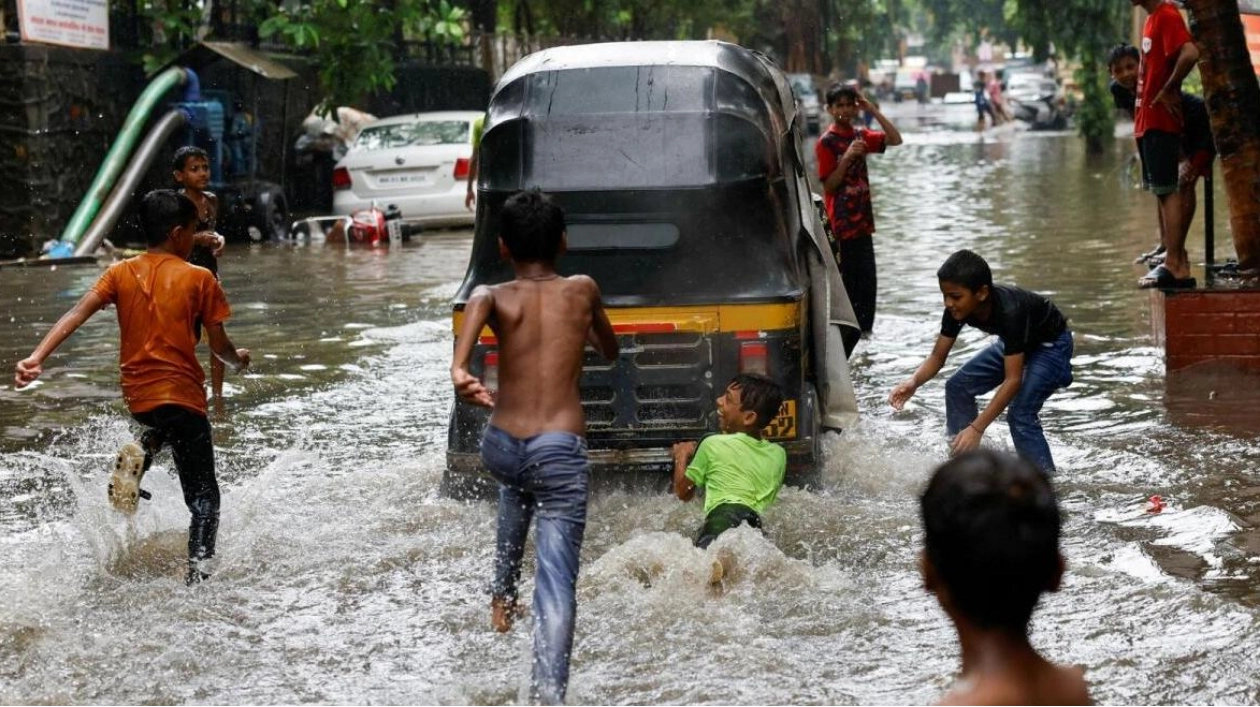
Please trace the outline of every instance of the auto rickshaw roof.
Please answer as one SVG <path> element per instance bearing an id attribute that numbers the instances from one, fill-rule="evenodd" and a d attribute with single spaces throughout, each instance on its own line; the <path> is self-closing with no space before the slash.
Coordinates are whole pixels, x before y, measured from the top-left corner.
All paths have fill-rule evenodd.
<path id="1" fill-rule="evenodd" d="M 563 70 L 638 66 L 708 67 L 731 74 L 754 86 L 762 96 L 783 111 L 787 125 L 791 125 L 796 115 L 795 99 L 783 73 L 765 55 L 735 44 L 713 40 L 663 41 L 618 42 L 563 46 L 539 51 L 520 60 L 503 75 L 496 86 L 494 94 L 501 92 L 505 87 L 530 74 Z"/>

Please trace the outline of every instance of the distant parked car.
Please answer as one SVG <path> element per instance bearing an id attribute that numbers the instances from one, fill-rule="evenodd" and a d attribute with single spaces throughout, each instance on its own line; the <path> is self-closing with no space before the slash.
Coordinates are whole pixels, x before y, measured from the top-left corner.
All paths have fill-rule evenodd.
<path id="1" fill-rule="evenodd" d="M 412 114 L 381 119 L 364 126 L 346 155 L 336 164 L 333 174 L 333 211 L 337 214 L 348 214 L 370 207 L 374 201 L 382 209 L 394 204 L 401 212 L 404 221 L 431 226 L 472 225 L 475 215 L 465 207 L 466 182 L 471 165 L 472 149 L 472 123 L 483 114 L 469 110 Z"/>
<path id="2" fill-rule="evenodd" d="M 806 130 L 811 133 L 819 133 L 821 129 L 824 110 L 819 92 L 811 74 L 805 73 L 786 74 L 797 101 L 798 109 L 804 116 Z"/>

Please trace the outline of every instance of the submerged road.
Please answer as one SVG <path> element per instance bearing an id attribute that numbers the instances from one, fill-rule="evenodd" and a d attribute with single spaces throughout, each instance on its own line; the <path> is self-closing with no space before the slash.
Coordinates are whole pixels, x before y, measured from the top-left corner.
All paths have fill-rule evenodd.
<path id="1" fill-rule="evenodd" d="M 863 417 L 857 428 L 827 438 L 823 492 L 786 491 L 766 516 L 767 537 L 735 530 L 707 552 L 727 554 L 736 567 L 720 593 L 707 586 L 708 556 L 689 545 L 701 508 L 670 497 L 666 481 L 602 489 L 593 499 L 579 585 L 579 613 L 570 700 L 580 703 L 930 703 L 947 687 L 959 665 L 954 633 L 917 576 L 917 496 L 931 468 L 945 458 L 943 376 L 921 390 L 905 413 L 894 414 L 883 400 L 928 352 L 940 322 L 935 269 L 949 252 L 966 246 L 988 257 L 998 278 L 1050 295 L 1069 316 L 1077 337 L 1076 384 L 1049 402 L 1043 417 L 1057 462 L 1068 572 L 1062 592 L 1046 597 L 1035 619 L 1033 640 L 1053 660 L 1082 664 L 1099 703 L 1260 703 L 1260 555 L 1256 381 L 1210 372 L 1167 379 L 1150 335 L 1149 294 L 1137 291 L 1131 257 L 1152 244 L 1156 226 L 1150 196 L 1129 189 L 1122 171 L 1132 141 L 1117 138 L 1114 153 L 1089 161 L 1072 134 L 954 132 L 926 122 L 906 129 L 907 144 L 870 160 L 877 215 L 881 307 L 873 338 L 861 344 L 852 361 Z M 132 435 L 116 387 L 117 328 L 108 314 L 91 322 L 49 363 L 47 376 L 31 391 L 0 390 L 0 700 L 7 703 L 510 703 L 525 699 L 530 632 L 495 635 L 487 622 L 495 511 L 490 503 L 459 503 L 439 497 L 449 404 L 450 300 L 463 273 L 471 235 L 445 231 L 388 252 L 319 245 L 232 246 L 220 266 L 235 313 L 228 330 L 255 355 L 252 373 L 228 380 L 230 419 L 215 425 L 224 510 L 218 573 L 205 585 L 186 589 L 181 581 L 187 515 L 167 456 L 145 480 L 154 497 L 129 524 L 108 510 L 104 480 L 115 449 Z M 100 274 L 90 267 L 5 271 L 0 279 L 0 351 L 10 368 Z M 988 342 L 967 332 L 943 375 Z M 1145 499 L 1157 492 L 1170 504 L 1160 515 L 1143 514 Z M 1010 448 L 1001 421 L 986 439 Z M 1195 226 L 1190 252 L 1202 254 L 1201 227 Z"/>

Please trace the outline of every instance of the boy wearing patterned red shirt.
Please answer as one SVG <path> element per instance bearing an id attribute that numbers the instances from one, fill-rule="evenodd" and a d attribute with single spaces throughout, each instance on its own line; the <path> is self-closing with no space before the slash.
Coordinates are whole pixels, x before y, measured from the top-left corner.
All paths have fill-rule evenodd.
<path id="1" fill-rule="evenodd" d="M 1181 82 L 1199 60 L 1199 52 L 1176 6 L 1166 0 L 1130 0 L 1132 5 L 1144 8 L 1149 14 L 1144 26 L 1140 49 L 1142 54 L 1138 78 L 1134 133 L 1138 141 L 1146 186 L 1158 199 L 1162 243 L 1166 246 L 1166 261 L 1138 282 L 1140 287 L 1194 287 L 1185 241 L 1183 222 L 1188 216 L 1184 197 L 1178 186 L 1178 169 L 1184 120 L 1182 109 Z"/>
<path id="2" fill-rule="evenodd" d="M 833 245 L 844 285 L 849 296 L 863 336 L 868 336 L 873 328 L 876 300 L 876 268 L 873 244 L 874 223 L 866 154 L 885 152 L 886 147 L 903 144 L 897 127 L 854 87 L 836 84 L 827 90 L 827 111 L 835 121 L 816 143 L 816 156 L 824 193 L 824 200 L 835 241 Z M 884 132 L 874 131 L 854 125 L 859 111 L 865 111 L 877 120 Z"/>

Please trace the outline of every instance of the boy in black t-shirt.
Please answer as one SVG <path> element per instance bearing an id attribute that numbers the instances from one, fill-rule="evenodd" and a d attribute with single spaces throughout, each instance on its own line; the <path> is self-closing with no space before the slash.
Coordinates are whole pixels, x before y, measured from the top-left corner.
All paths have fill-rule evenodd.
<path id="1" fill-rule="evenodd" d="M 1072 383 L 1071 362 L 1073 339 L 1064 316 L 1048 298 L 1014 286 L 994 285 L 990 268 L 981 256 L 965 249 L 951 254 L 937 273 L 945 305 L 940 334 L 931 353 L 910 378 L 893 388 L 888 400 L 894 409 L 900 410 L 920 386 L 937 376 L 965 323 L 1000 338 L 965 364 L 946 381 L 947 432 L 951 437 L 951 453 L 956 454 L 978 447 L 985 430 L 1005 410 L 1016 450 L 1048 474 L 1056 471 L 1038 414 L 1046 399 L 1056 390 Z M 976 397 L 997 388 L 995 395 L 982 412 L 978 412 Z"/>

